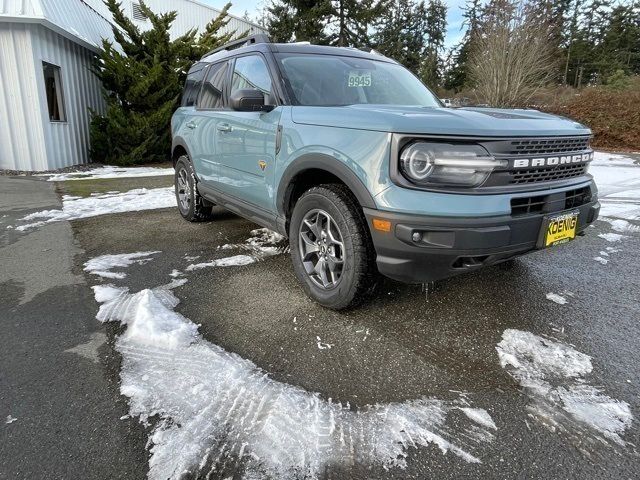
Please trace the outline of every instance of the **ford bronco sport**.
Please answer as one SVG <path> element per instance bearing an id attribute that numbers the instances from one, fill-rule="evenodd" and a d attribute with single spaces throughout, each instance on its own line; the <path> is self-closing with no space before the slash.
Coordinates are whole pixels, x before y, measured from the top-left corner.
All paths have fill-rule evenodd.
<path id="1" fill-rule="evenodd" d="M 190 222 L 208 219 L 214 203 L 288 237 L 295 273 L 308 295 L 324 306 L 337 309 L 353 305 L 372 289 L 378 272 L 403 282 L 428 282 L 502 262 L 534 250 L 559 245 L 581 235 L 598 214 L 597 188 L 586 169 L 594 154 L 589 145 L 591 130 L 576 122 L 536 111 L 481 108 L 444 108 L 436 96 L 405 68 L 389 58 L 355 49 L 299 44 L 275 44 L 260 34 L 231 43 L 204 56 L 189 70 L 182 101 L 172 119 L 172 156 L 175 166 L 175 190 L 181 215 Z"/>

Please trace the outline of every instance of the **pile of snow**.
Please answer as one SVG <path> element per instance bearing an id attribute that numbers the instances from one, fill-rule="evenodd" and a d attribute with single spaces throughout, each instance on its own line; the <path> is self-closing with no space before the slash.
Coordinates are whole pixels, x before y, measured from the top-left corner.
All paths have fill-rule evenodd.
<path id="1" fill-rule="evenodd" d="M 55 209 L 36 212 L 23 217 L 20 221 L 33 222 L 16 227 L 16 230 L 23 231 L 49 223 L 67 220 L 72 220 L 108 214 L 173 207 L 177 205 L 173 187 L 146 189 L 145 188 L 135 189 L 125 192 L 114 192 L 86 197 L 63 196 L 63 204 L 62 209 Z"/>
<path id="2" fill-rule="evenodd" d="M 84 265 L 84 270 L 92 274 L 100 276 L 104 278 L 118 279 L 122 279 L 126 277 L 126 273 L 122 272 L 112 272 L 111 270 L 115 268 L 120 268 L 127 267 L 134 263 L 139 264 L 143 264 L 151 260 L 148 256 L 160 253 L 159 251 L 148 251 L 144 252 L 138 252 L 125 254 L 105 255 L 99 256 L 89 260 Z"/>
<path id="3" fill-rule="evenodd" d="M 584 437 L 592 435 L 601 443 L 608 444 L 627 445 L 621 436 L 631 426 L 633 418 L 628 403 L 614 399 L 603 393 L 601 389 L 588 384 L 584 377 L 592 372 L 591 358 L 568 345 L 523 331 L 508 329 L 503 333 L 501 342 L 496 347 L 501 365 L 527 392 L 531 400 L 529 407 L 530 412 L 540 423 L 553 431 L 565 432 L 585 450 L 590 446 Z"/>
<path id="4" fill-rule="evenodd" d="M 87 170 L 74 172 L 55 174 L 43 174 L 39 175 L 49 177 L 47 181 L 62 181 L 92 179 L 104 179 L 161 176 L 174 175 L 174 168 L 138 167 L 124 167 L 106 166 Z"/>
<path id="5" fill-rule="evenodd" d="M 222 267 L 247 265 L 264 259 L 268 257 L 284 253 L 289 249 L 283 236 L 266 228 L 251 230 L 251 237 L 241 244 L 227 244 L 219 248 L 225 250 L 230 250 L 235 249 L 247 251 L 249 254 L 242 254 L 195 264 L 191 264 L 186 267 L 186 271 L 191 271 L 211 267 Z"/>
<path id="6" fill-rule="evenodd" d="M 97 320 L 120 322 L 127 328 L 116 340 L 116 349 L 122 354 L 121 393 L 129 398 L 130 414 L 148 426 L 152 417 L 157 421 L 150 436 L 149 479 L 183 478 L 186 473 L 205 478 L 223 463 L 228 467 L 243 471 L 247 477 L 291 479 L 322 476 L 328 466 L 347 467 L 353 463 L 405 468 L 408 449 L 435 443 L 443 453 L 450 452 L 469 462 L 479 463 L 479 458 L 468 451 L 494 439 L 495 425 L 488 412 L 470 406 L 465 394 L 452 401 L 424 398 L 402 402 L 367 406 L 358 410 L 291 385 L 273 380 L 253 363 L 203 339 L 194 323 L 174 310 L 179 301 L 171 290 L 172 284 L 130 294 L 127 288 L 102 285 L 93 287 L 96 301 L 100 304 Z M 450 423 L 447 417 L 454 411 L 462 411 L 465 415 Z"/>

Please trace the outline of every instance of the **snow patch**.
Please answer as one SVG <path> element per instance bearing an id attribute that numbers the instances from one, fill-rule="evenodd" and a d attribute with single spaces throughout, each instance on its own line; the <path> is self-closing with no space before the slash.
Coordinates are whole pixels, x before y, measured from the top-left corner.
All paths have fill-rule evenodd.
<path id="1" fill-rule="evenodd" d="M 36 212 L 23 217 L 20 221 L 37 221 L 16 227 L 16 230 L 23 231 L 53 222 L 74 220 L 108 214 L 164 208 L 176 206 L 175 194 L 172 187 L 148 189 L 143 188 L 131 190 L 126 192 L 108 193 L 84 198 L 80 197 L 64 196 L 62 209 L 55 209 Z"/>
<path id="2" fill-rule="evenodd" d="M 448 424 L 447 417 L 452 410 L 470 407 L 466 396 L 448 401 L 425 397 L 400 403 L 373 405 L 356 410 L 349 405 L 322 399 L 319 395 L 272 379 L 253 363 L 203 339 L 196 324 L 174 310 L 179 301 L 168 285 L 132 293 L 126 288 L 103 285 L 93 286 L 96 301 L 101 304 L 97 316 L 100 322 L 117 321 L 128 327 L 116 340 L 116 349 L 122 354 L 121 393 L 129 398 L 130 416 L 136 416 L 147 426 L 151 417 L 158 419 L 150 436 L 149 479 L 181 478 L 186 474 L 205 477 L 223 463 L 235 462 L 248 477 L 289 479 L 321 476 L 329 465 L 371 464 L 404 468 L 409 448 L 436 444 L 443 453 L 450 452 L 469 462 L 477 463 L 481 460 L 469 451 L 494 438 L 495 425 L 486 411 L 470 408 L 466 415 L 474 424 L 465 426 Z"/>
<path id="3" fill-rule="evenodd" d="M 112 272 L 111 270 L 115 268 L 122 268 L 127 267 L 132 264 L 143 264 L 151 260 L 148 256 L 160 253 L 159 251 L 148 251 L 144 252 L 138 252 L 123 254 L 112 254 L 95 257 L 84 263 L 84 271 L 106 278 L 113 279 L 122 279 L 126 277 L 126 274 L 122 272 Z"/>
<path id="4" fill-rule="evenodd" d="M 497 427 L 489 414 L 486 410 L 478 408 L 465 407 L 461 407 L 460 410 L 464 412 L 467 417 L 478 424 L 482 426 L 493 430 L 497 430 Z"/>
<path id="5" fill-rule="evenodd" d="M 608 263 L 608 259 L 601 257 L 603 256 L 597 256 L 599 257 L 595 257 L 592 259 L 603 265 L 605 265 Z"/>
<path id="6" fill-rule="evenodd" d="M 330 344 L 325 342 L 322 342 L 320 337 L 318 336 L 316 336 L 317 344 L 318 349 L 322 350 L 326 349 L 330 349 L 334 346 L 336 346 L 334 344 Z"/>
<path id="7" fill-rule="evenodd" d="M 235 256 L 227 257 L 215 260 L 209 262 L 205 262 L 196 264 L 191 264 L 186 267 L 186 271 L 192 271 L 205 268 L 212 267 L 218 267 L 241 266 L 250 264 L 256 262 L 256 258 L 246 255 L 237 255 Z"/>
<path id="8" fill-rule="evenodd" d="M 511 329 L 506 329 L 503 334 L 501 342 L 496 347 L 501 365 L 525 389 L 531 400 L 528 409 L 532 417 L 551 430 L 566 433 L 586 455 L 590 454 L 589 445 L 594 442 L 585 441 L 584 436 L 590 436 L 603 444 L 625 446 L 626 442 L 620 437 L 631 426 L 633 418 L 628 403 L 614 399 L 603 393 L 602 389 L 589 385 L 584 377 L 592 372 L 593 367 L 590 357 L 561 342 L 541 337 L 529 332 Z"/>
<path id="9" fill-rule="evenodd" d="M 566 304 L 567 302 L 566 298 L 558 294 L 549 292 L 551 293 L 546 293 L 546 298 L 551 301 L 556 303 L 562 305 Z"/>
<path id="10" fill-rule="evenodd" d="M 611 219 L 640 220 L 640 163 L 627 156 L 602 152 L 595 152 L 595 157 L 589 168 L 589 172 L 593 175 L 599 190 L 599 200 L 601 204 L 600 216 L 602 220 L 609 221 L 612 225 L 613 229 L 619 232 L 640 232 L 640 227 L 627 223 L 617 222 L 613 224 Z"/>
<path id="11" fill-rule="evenodd" d="M 622 219 L 613 219 L 605 217 L 598 218 L 609 223 L 614 231 L 622 233 L 631 233 L 640 232 L 640 226 L 634 225 L 626 220 Z"/>
<path id="12" fill-rule="evenodd" d="M 191 264 L 185 268 L 188 271 L 211 267 L 222 267 L 247 265 L 271 256 L 286 252 L 289 248 L 285 244 L 283 236 L 266 228 L 263 228 L 250 231 L 251 237 L 241 244 L 226 244 L 218 249 L 225 250 L 238 249 L 247 251 L 247 253 L 196 264 Z"/>
<path id="13" fill-rule="evenodd" d="M 11 416 L 11 415 L 7 415 L 5 423 L 8 424 L 10 424 L 18 420 L 17 419 L 17 418 Z"/>
<path id="14" fill-rule="evenodd" d="M 106 166 L 98 168 L 76 172 L 63 173 L 59 174 L 39 174 L 39 176 L 47 176 L 49 182 L 91 179 L 102 179 L 123 178 L 144 177 L 163 176 L 174 175 L 174 168 L 136 167 L 124 167 Z"/>

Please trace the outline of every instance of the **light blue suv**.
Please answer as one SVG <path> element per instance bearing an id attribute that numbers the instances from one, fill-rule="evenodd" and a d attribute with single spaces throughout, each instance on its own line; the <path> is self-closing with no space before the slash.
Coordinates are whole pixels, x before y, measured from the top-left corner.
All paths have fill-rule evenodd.
<path id="1" fill-rule="evenodd" d="M 276 44 L 259 35 L 234 42 L 203 57 L 189 70 L 181 105 L 172 118 L 172 155 L 175 165 L 175 188 L 180 214 L 191 222 L 210 218 L 214 203 L 289 237 L 294 271 L 308 295 L 326 307 L 338 309 L 354 305 L 372 291 L 379 273 L 400 281 L 424 283 L 505 261 L 534 250 L 562 244 L 582 234 L 598 215 L 597 189 L 587 170 L 594 153 L 589 147 L 590 129 L 573 121 L 531 110 L 446 108 L 414 75 L 391 59 L 358 50 L 300 44 Z"/>

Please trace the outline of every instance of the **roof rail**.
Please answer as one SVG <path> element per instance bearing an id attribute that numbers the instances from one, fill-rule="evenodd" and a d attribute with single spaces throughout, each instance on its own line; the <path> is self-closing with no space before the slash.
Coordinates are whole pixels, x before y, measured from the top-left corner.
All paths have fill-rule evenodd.
<path id="1" fill-rule="evenodd" d="M 269 38 L 266 34 L 260 33 L 245 37 L 229 42 L 222 46 L 212 50 L 205 54 L 202 58 L 204 58 L 216 53 L 223 51 L 228 51 L 237 48 L 254 44 L 263 43 L 271 43 Z"/>

